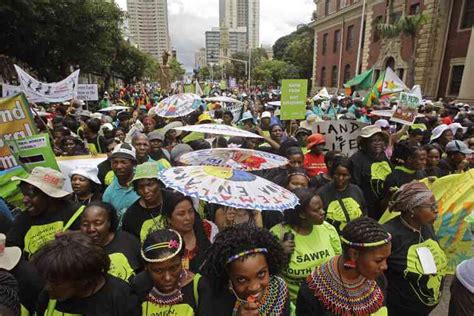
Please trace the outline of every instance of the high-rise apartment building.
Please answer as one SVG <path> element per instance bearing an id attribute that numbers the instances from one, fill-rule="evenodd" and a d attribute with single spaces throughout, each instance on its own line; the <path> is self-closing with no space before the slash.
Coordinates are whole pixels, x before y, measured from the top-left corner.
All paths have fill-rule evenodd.
<path id="1" fill-rule="evenodd" d="M 246 28 L 247 36 L 247 43 L 251 49 L 259 47 L 260 14 L 260 0 L 220 0 L 219 5 L 219 26 L 222 28 L 227 28 L 230 32 L 235 29 L 239 29 Z"/>
<path id="2" fill-rule="evenodd" d="M 134 40 L 141 51 L 149 53 L 159 61 L 162 61 L 161 57 L 164 51 L 170 51 L 171 46 L 169 37 L 168 18 L 167 0 L 127 0 L 127 9 L 129 17 L 129 28 Z"/>
<path id="3" fill-rule="evenodd" d="M 202 47 L 196 52 L 195 53 L 195 68 L 202 68 L 206 66 L 207 65 L 207 61 L 206 48 Z"/>
<path id="4" fill-rule="evenodd" d="M 222 32 L 220 28 L 212 28 L 212 30 L 205 33 L 206 41 L 206 47 L 207 63 L 212 63 L 214 64 L 226 62 L 226 60 L 218 57 L 220 56 L 231 56 L 237 52 L 242 52 L 246 51 L 247 35 L 245 28 L 238 28 L 227 32 Z M 222 44 L 222 36 L 227 36 L 227 46 L 223 47 Z"/>

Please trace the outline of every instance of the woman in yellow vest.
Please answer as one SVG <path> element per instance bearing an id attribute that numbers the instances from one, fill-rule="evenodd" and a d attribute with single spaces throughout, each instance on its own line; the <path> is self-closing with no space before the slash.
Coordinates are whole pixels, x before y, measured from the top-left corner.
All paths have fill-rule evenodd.
<path id="1" fill-rule="evenodd" d="M 81 231 L 90 236 L 95 244 L 103 248 L 109 257 L 110 263 L 109 274 L 126 281 L 132 276 L 141 271 L 143 267 L 140 254 L 140 242 L 136 237 L 125 231 L 117 231 L 118 220 L 117 213 L 112 205 L 99 201 L 94 201 L 85 208 L 81 218 Z"/>
<path id="2" fill-rule="evenodd" d="M 168 229 L 161 229 L 150 233 L 144 241 L 141 251 L 142 258 L 146 262 L 144 271 L 132 279 L 131 283 L 133 291 L 137 294 L 141 302 L 142 310 L 142 315 L 178 315 L 182 316 L 205 315 L 212 315 L 210 312 L 210 291 L 205 280 L 201 276 L 183 268 L 182 261 L 185 248 L 182 237 L 176 231 Z"/>
<path id="3" fill-rule="evenodd" d="M 391 235 L 374 219 L 367 217 L 360 217 L 348 223 L 342 231 L 341 238 L 343 246 L 343 255 L 335 257 L 317 268 L 306 280 L 302 285 L 297 298 L 296 310 L 297 316 L 322 315 L 344 316 L 353 315 L 360 315 L 387 316 L 387 310 L 385 303 L 385 294 L 386 280 L 383 273 L 387 268 L 387 260 L 391 252 Z"/>

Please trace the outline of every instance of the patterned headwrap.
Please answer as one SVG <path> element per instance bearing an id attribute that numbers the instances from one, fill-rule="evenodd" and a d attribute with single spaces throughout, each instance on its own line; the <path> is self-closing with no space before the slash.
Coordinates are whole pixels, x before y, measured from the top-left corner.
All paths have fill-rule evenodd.
<path id="1" fill-rule="evenodd" d="M 391 201 L 389 203 L 389 210 L 392 212 L 404 212 L 411 211 L 415 208 L 422 205 L 426 204 L 428 200 L 432 198 L 433 194 L 424 183 L 416 181 L 411 182 L 403 185 L 394 194 Z"/>

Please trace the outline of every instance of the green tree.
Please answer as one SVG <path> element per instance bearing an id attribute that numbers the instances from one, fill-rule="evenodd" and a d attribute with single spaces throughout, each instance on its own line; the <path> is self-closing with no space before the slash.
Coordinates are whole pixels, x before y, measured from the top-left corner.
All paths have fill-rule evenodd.
<path id="1" fill-rule="evenodd" d="M 170 75 L 171 81 L 173 81 L 180 80 L 182 77 L 186 72 L 181 63 L 178 62 L 177 59 L 174 58 L 173 57 L 169 63 L 170 71 Z"/>
<path id="2" fill-rule="evenodd" d="M 298 74 L 292 71 L 292 65 L 280 60 L 265 60 L 260 63 L 257 68 L 254 69 L 252 73 L 253 79 L 256 83 L 268 86 L 271 85 L 275 87 L 279 85 L 279 84 L 282 79 L 286 79 L 297 78 Z"/>
<path id="3" fill-rule="evenodd" d="M 421 14 L 415 15 L 407 15 L 404 13 L 398 20 L 393 23 L 381 23 L 376 25 L 376 30 L 382 38 L 388 39 L 397 38 L 404 36 L 408 38 L 410 42 L 412 55 L 407 62 L 408 66 L 407 75 L 407 80 L 406 85 L 411 88 L 414 84 L 415 70 L 415 61 L 417 45 L 417 40 L 420 31 L 427 19 L 425 15 Z"/>
<path id="4" fill-rule="evenodd" d="M 202 67 L 199 72 L 199 78 L 202 80 L 206 80 L 210 79 L 210 71 L 209 67 L 205 66 L 206 67 Z"/>
<path id="5" fill-rule="evenodd" d="M 113 61 L 112 68 L 113 73 L 122 78 L 127 84 L 145 78 L 155 79 L 157 76 L 158 68 L 158 64 L 154 58 L 148 54 L 140 51 L 123 40 L 118 46 L 116 56 Z"/>

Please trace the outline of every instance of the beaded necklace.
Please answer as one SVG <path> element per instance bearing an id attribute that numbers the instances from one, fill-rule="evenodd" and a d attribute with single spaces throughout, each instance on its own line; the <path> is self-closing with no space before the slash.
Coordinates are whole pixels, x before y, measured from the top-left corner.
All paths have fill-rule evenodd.
<path id="1" fill-rule="evenodd" d="M 335 257 L 326 263 L 318 267 L 310 276 L 307 281 L 309 289 L 313 290 L 315 296 L 324 306 L 329 311 L 337 315 L 346 316 L 355 315 L 359 316 L 372 314 L 378 310 L 383 306 L 384 296 L 377 284 L 375 280 L 369 280 L 362 276 L 351 282 L 342 279 L 338 271 L 338 261 L 339 257 Z"/>
<path id="2" fill-rule="evenodd" d="M 158 305 L 173 305 L 181 303 L 183 300 L 184 295 L 181 291 L 181 280 L 185 280 L 188 274 L 186 270 L 183 268 L 180 278 L 177 289 L 171 293 L 162 293 L 154 286 L 148 295 L 147 298 L 148 301 Z"/>
<path id="3" fill-rule="evenodd" d="M 272 276 L 263 296 L 260 301 L 258 309 L 259 315 L 268 315 L 277 316 L 282 315 L 287 305 L 288 301 L 288 288 L 284 280 L 276 276 Z M 233 316 L 237 315 L 238 312 L 241 306 L 245 301 L 238 298 L 234 306 L 232 314 Z"/>

